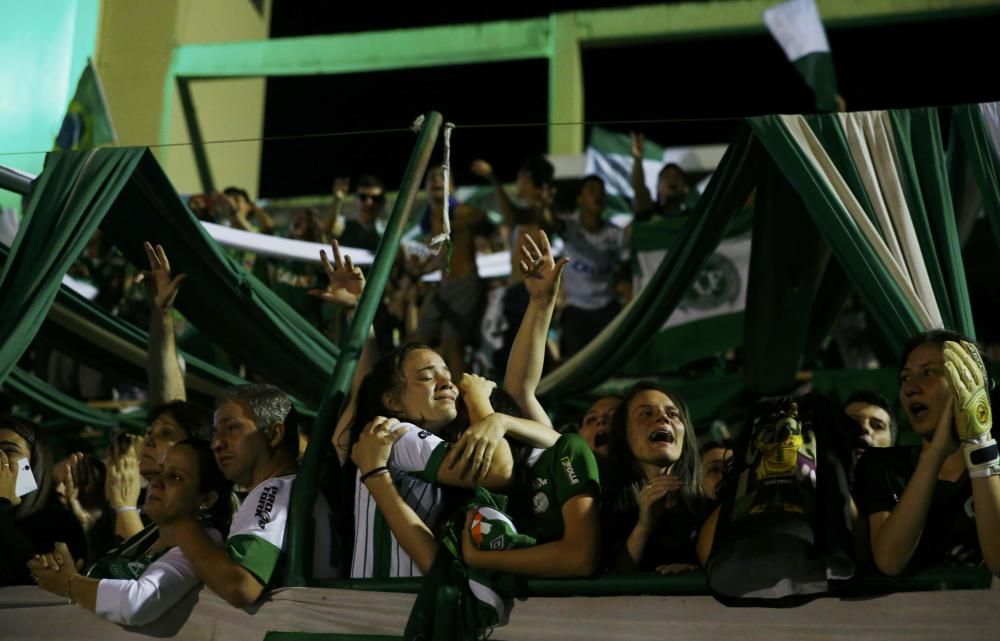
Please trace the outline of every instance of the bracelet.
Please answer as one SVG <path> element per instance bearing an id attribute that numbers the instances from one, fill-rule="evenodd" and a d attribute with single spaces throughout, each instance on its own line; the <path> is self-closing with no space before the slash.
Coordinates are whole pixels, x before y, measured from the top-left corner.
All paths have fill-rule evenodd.
<path id="1" fill-rule="evenodd" d="M 367 479 L 375 475 L 383 473 L 389 473 L 389 468 L 386 466 L 381 466 L 373 469 L 361 475 L 360 480 L 362 484 L 366 482 Z"/>
<path id="2" fill-rule="evenodd" d="M 135 506 L 122 506 L 115 509 L 116 513 L 121 513 L 133 511 L 138 511 L 138 508 Z"/>
<path id="3" fill-rule="evenodd" d="M 77 574 L 72 574 L 69 578 L 67 589 L 67 605 L 72 605 L 77 602 L 73 599 L 72 592 L 73 579 L 81 575 Z"/>

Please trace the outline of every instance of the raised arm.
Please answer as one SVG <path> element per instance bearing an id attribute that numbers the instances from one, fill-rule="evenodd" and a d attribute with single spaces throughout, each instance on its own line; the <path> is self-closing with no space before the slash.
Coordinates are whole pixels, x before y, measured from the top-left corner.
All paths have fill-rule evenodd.
<path id="1" fill-rule="evenodd" d="M 529 303 L 513 343 L 504 380 L 504 390 L 510 394 L 529 418 L 551 428 L 551 421 L 534 394 L 542 376 L 548 331 L 555 306 L 556 296 L 560 285 L 562 269 L 569 259 L 565 257 L 556 262 L 553 258 L 550 243 L 544 231 L 538 231 L 540 243 L 536 243 L 528 234 L 523 234 L 521 244 L 517 249 L 521 256 L 520 265 L 524 278 L 524 285 L 529 293 Z"/>
<path id="2" fill-rule="evenodd" d="M 184 382 L 176 349 L 173 316 L 173 304 L 179 291 L 180 284 L 186 277 L 185 273 L 172 277 L 169 261 L 162 246 L 145 242 L 144 245 L 150 268 L 142 274 L 150 307 L 149 343 L 147 355 L 147 369 L 150 405 L 155 406 L 175 400 L 187 400 Z"/>
<path id="3" fill-rule="evenodd" d="M 524 210 L 515 205 L 499 180 L 494 173 L 491 164 L 483 159 L 479 159 L 472 162 L 471 171 L 478 176 L 488 181 L 493 186 L 498 207 L 504 218 L 505 223 L 509 225 L 513 225 L 521 223 L 525 215 Z"/>
<path id="4" fill-rule="evenodd" d="M 333 189 L 333 201 L 331 215 L 328 221 L 325 231 L 331 239 L 338 238 L 343 234 L 345 227 L 345 223 L 342 213 L 343 208 L 350 186 L 349 178 L 343 177 L 337 177 L 334 182 Z"/>
<path id="5" fill-rule="evenodd" d="M 321 251 L 321 261 L 328 278 L 327 288 L 310 290 L 309 294 L 319 298 L 325 302 L 338 305 L 347 310 L 350 319 L 364 288 L 366 280 L 361 269 L 353 264 L 350 256 L 341 256 L 338 240 L 332 240 L 334 260 L 332 264 L 325 251 Z M 340 464 L 346 462 L 349 451 L 349 440 L 347 431 L 355 412 L 357 392 L 364 378 L 370 370 L 377 356 L 377 350 L 373 332 L 369 329 L 369 334 L 362 351 L 352 382 L 348 402 L 337 422 L 333 437 L 333 442 Z"/>
<path id="6" fill-rule="evenodd" d="M 646 185 L 643 162 L 644 135 L 631 132 L 631 151 L 633 159 L 633 164 L 631 174 L 631 183 L 634 194 L 632 205 L 633 213 L 637 215 L 648 213 L 654 205 L 649 189 Z"/>
<path id="7" fill-rule="evenodd" d="M 129 435 L 119 435 L 111 449 L 107 463 L 105 482 L 105 494 L 109 507 L 115 510 L 115 534 L 126 541 L 141 531 L 143 526 L 138 510 L 138 502 L 141 486 L 138 464 L 137 448 L 141 446 L 141 437 Z"/>

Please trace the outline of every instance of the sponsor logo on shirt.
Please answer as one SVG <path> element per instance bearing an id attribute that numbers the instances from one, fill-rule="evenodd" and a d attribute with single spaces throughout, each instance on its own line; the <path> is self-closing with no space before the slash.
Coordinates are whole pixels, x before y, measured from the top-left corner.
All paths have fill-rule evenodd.
<path id="1" fill-rule="evenodd" d="M 964 505 L 964 511 L 967 517 L 971 519 L 975 519 L 975 512 L 974 499 L 970 496 Z"/>
<path id="2" fill-rule="evenodd" d="M 417 436 L 422 440 L 424 440 L 430 436 L 431 436 L 431 433 L 425 430 L 421 430 L 417 432 Z"/>
<path id="3" fill-rule="evenodd" d="M 278 486 L 267 486 L 262 492 L 256 508 L 255 514 L 259 527 L 263 529 L 271 521 L 271 514 L 278 491 Z"/>
<path id="4" fill-rule="evenodd" d="M 571 461 L 569 457 L 563 457 L 559 460 L 563 466 L 568 479 L 572 485 L 579 484 L 579 480 L 572 465 Z"/>
<path id="5" fill-rule="evenodd" d="M 533 510 L 535 514 L 540 514 L 546 511 L 549 506 L 549 501 L 547 496 L 542 492 L 537 492 L 533 498 Z"/>
<path id="6" fill-rule="evenodd" d="M 496 538 L 490 543 L 490 548 L 493 550 L 501 550 L 505 548 L 505 536 L 501 535 Z"/>
<path id="7" fill-rule="evenodd" d="M 533 478 L 532 485 L 533 489 L 540 489 L 548 484 L 548 480 L 544 478 Z"/>

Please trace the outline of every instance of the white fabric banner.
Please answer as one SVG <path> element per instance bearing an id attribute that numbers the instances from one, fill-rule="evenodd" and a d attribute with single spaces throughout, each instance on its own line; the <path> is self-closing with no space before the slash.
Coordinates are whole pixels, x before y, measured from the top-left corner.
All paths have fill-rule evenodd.
<path id="1" fill-rule="evenodd" d="M 794 61 L 812 53 L 829 52 L 830 48 L 815 0 L 789 0 L 763 11 L 763 21 L 790 61 Z"/>
<path id="2" fill-rule="evenodd" d="M 707 259 L 681 301 L 662 327 L 663 330 L 689 323 L 727 314 L 745 311 L 751 250 L 751 239 L 748 234 L 724 239 Z M 640 272 L 639 289 L 645 287 L 667 254 L 666 250 L 640 252 L 636 255 Z"/>

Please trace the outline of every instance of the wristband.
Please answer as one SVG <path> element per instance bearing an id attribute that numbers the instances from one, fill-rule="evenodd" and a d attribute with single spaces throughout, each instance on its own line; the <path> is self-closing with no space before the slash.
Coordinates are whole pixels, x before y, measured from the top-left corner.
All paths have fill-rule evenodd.
<path id="1" fill-rule="evenodd" d="M 366 482 L 367 479 L 373 476 L 383 473 L 389 473 L 389 468 L 386 466 L 381 466 L 373 469 L 360 476 L 360 481 L 362 484 Z"/>
<path id="2" fill-rule="evenodd" d="M 1000 475 L 1000 450 L 995 440 L 990 437 L 989 433 L 984 433 L 976 438 L 963 441 L 962 450 L 965 464 L 971 478 L 984 478 L 995 475 Z"/>
<path id="3" fill-rule="evenodd" d="M 138 508 L 135 506 L 122 506 L 115 509 L 116 513 L 122 513 L 132 511 L 138 511 Z"/>

